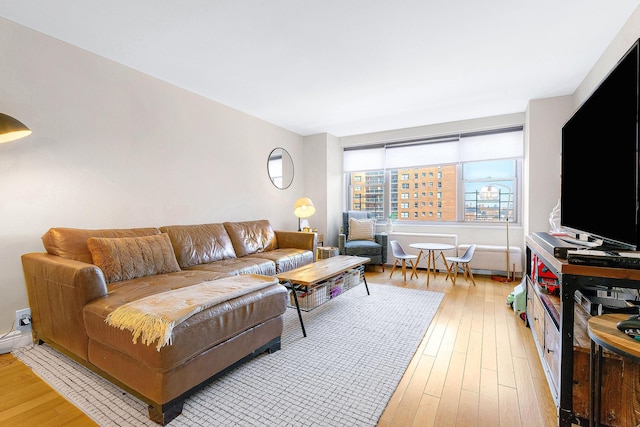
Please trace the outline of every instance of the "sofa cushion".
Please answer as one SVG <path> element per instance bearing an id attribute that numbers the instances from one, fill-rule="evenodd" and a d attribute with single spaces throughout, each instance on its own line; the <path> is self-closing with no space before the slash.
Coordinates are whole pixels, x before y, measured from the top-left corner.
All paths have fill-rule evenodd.
<path id="1" fill-rule="evenodd" d="M 181 268 L 187 268 L 195 265 L 204 264 L 227 259 L 237 258 L 230 238 L 223 224 L 219 223 L 217 224 L 185 225 L 164 226 L 159 229 L 168 234 L 176 256 L 177 261 Z"/>
<path id="2" fill-rule="evenodd" d="M 262 258 L 270 260 L 275 264 L 275 272 L 272 274 L 280 273 L 292 270 L 314 262 L 316 260 L 313 252 L 308 250 L 292 248 L 281 248 L 266 252 L 253 254 L 252 257 L 258 258 Z"/>
<path id="3" fill-rule="evenodd" d="M 163 347 L 159 353 L 155 347 L 133 342 L 131 332 L 127 330 L 120 330 L 105 323 L 107 315 L 120 306 L 147 296 L 182 288 L 208 280 L 205 272 L 183 271 L 165 275 L 160 284 L 146 278 L 139 278 L 115 284 L 107 297 L 94 300 L 84 307 L 83 314 L 87 331 L 90 341 L 101 344 L 111 349 L 117 349 L 117 354 L 122 353 L 132 360 L 143 363 L 154 371 L 167 372 L 177 368 L 232 337 L 265 321 L 281 316 L 286 309 L 287 290 L 283 285 L 276 284 L 219 304 L 194 315 L 174 328 L 172 345 Z M 106 365 L 117 363 L 111 357 L 104 360 L 95 360 L 91 363 Z M 248 281 L 272 280 L 274 278 L 246 276 Z M 224 287 L 224 277 L 219 284 Z M 280 322 L 280 333 L 283 326 Z"/>
<path id="4" fill-rule="evenodd" d="M 177 263 L 169 237 L 166 233 L 153 236 L 130 237 L 120 238 L 101 238 L 91 237 L 86 241 L 93 258 L 93 263 L 103 271 L 107 283 L 133 279 L 135 278 L 180 271 L 180 267 Z"/>
<path id="5" fill-rule="evenodd" d="M 174 327 L 200 312 L 243 296 L 278 283 L 278 279 L 274 277 L 254 275 L 237 275 L 200 283 L 166 292 L 156 294 L 130 302 L 117 308 L 109 314 L 105 320 L 107 324 L 121 330 L 125 329 L 132 332 L 134 345 L 139 339 L 142 344 L 155 346 L 158 351 L 163 347 L 172 344 L 172 334 Z"/>
<path id="6" fill-rule="evenodd" d="M 272 260 L 259 258 L 254 255 L 250 256 L 251 257 L 232 258 L 204 264 L 195 265 L 188 268 L 189 270 L 208 271 L 223 273 L 230 275 L 253 274 L 272 276 L 276 274 L 276 264 Z"/>
<path id="7" fill-rule="evenodd" d="M 155 235 L 160 234 L 160 230 L 156 228 L 111 229 L 95 229 L 97 230 L 58 227 L 49 229 L 42 237 L 43 244 L 47 253 L 69 259 L 80 261 L 87 263 L 92 263 L 92 255 L 87 246 L 87 239 L 91 237 L 117 238 L 122 237 L 131 237 Z"/>
<path id="8" fill-rule="evenodd" d="M 278 248 L 277 240 L 273 228 L 268 220 L 254 220 L 256 221 L 238 222 L 225 222 L 224 226 L 231 240 L 237 257 L 242 257 L 257 253 L 273 250 Z"/>
<path id="9" fill-rule="evenodd" d="M 365 219 L 349 218 L 349 230 L 348 239 L 349 241 L 358 240 L 369 240 L 374 241 L 376 218 L 371 218 Z"/>

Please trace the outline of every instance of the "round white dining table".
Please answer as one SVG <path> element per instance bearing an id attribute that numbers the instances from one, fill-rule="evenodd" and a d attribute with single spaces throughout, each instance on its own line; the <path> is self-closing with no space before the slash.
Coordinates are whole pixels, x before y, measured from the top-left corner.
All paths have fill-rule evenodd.
<path id="1" fill-rule="evenodd" d="M 449 276 L 449 267 L 445 257 L 443 251 L 456 249 L 454 245 L 442 243 L 411 243 L 409 246 L 420 251 L 416 262 L 416 268 L 424 252 L 427 252 L 427 286 L 429 285 L 430 277 L 432 273 L 435 279 L 437 271 L 436 266 L 437 257 L 441 258 L 447 271 L 447 280 Z M 438 256 L 436 256 L 436 252 L 440 252 Z"/>

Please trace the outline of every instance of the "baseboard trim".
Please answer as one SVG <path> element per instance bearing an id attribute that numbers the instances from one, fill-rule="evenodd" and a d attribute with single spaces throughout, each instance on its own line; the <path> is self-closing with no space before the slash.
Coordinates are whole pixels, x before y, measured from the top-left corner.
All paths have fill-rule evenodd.
<path id="1" fill-rule="evenodd" d="M 32 334 L 28 331 L 12 331 L 4 336 L 0 337 L 0 354 L 8 353 L 12 351 L 17 348 L 27 346 L 33 344 Z"/>

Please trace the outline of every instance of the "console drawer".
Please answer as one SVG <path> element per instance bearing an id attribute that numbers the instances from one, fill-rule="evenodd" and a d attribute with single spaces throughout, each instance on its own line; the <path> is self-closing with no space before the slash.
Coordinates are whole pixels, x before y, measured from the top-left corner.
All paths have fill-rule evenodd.
<path id="1" fill-rule="evenodd" d="M 528 283 L 527 298 L 527 305 L 529 325 L 534 331 L 539 344 L 542 348 L 544 345 L 544 309 L 532 285 Z"/>
<path id="2" fill-rule="evenodd" d="M 548 366 L 551 379 L 555 388 L 558 389 L 559 385 L 560 361 L 560 333 L 556 328 L 554 322 L 545 310 L 544 315 L 545 330 L 544 328 L 544 339 L 543 356 Z"/>

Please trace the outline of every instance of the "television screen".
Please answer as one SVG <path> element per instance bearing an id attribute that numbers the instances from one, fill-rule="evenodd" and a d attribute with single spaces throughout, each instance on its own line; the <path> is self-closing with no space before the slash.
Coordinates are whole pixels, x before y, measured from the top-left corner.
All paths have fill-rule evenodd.
<path id="1" fill-rule="evenodd" d="M 597 239 L 603 239 L 607 245 L 618 245 L 635 250 L 639 245 L 638 174 L 638 117 L 639 105 L 638 42 L 636 42 L 598 87 L 565 125 L 562 130 L 561 222 L 561 226 L 576 233 L 588 234 Z"/>

